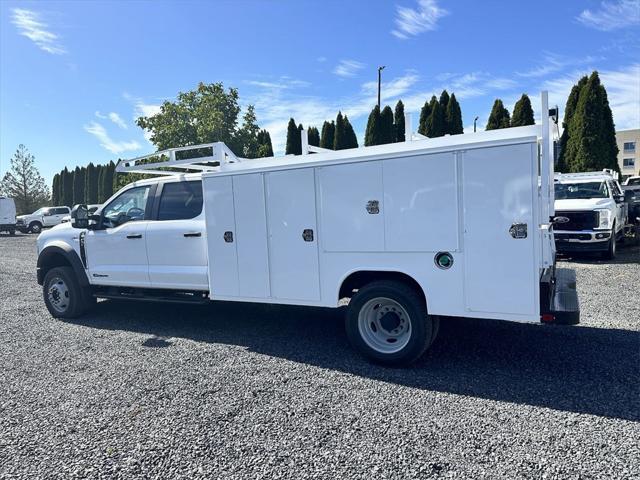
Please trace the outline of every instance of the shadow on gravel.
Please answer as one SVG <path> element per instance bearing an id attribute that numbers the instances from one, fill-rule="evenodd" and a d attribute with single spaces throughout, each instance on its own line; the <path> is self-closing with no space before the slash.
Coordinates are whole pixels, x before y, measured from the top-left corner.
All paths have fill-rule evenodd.
<path id="1" fill-rule="evenodd" d="M 616 258 L 612 260 L 603 259 L 598 253 L 572 253 L 558 254 L 558 260 L 583 264 L 640 264 L 640 246 L 632 245 L 634 246 L 620 246 L 617 252 Z"/>
<path id="2" fill-rule="evenodd" d="M 220 302 L 205 306 L 166 305 L 102 301 L 93 314 L 72 322 L 92 328 L 133 331 L 150 335 L 155 339 L 184 338 L 200 342 L 230 344 L 245 347 L 250 351 L 404 386 L 561 410 L 629 420 L 640 421 L 640 332 L 575 326 L 529 325 L 495 321 L 453 318 L 443 319 L 438 339 L 424 357 L 410 369 L 391 369 L 373 365 L 360 358 L 348 345 L 343 327 L 344 310 Z M 168 341 L 148 340 L 151 346 L 170 346 Z"/>

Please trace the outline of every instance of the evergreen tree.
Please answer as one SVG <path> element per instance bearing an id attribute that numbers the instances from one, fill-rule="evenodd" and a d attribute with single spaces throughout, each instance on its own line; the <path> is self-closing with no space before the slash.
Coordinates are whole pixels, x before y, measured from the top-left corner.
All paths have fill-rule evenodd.
<path id="1" fill-rule="evenodd" d="M 72 206 L 85 203 L 85 183 L 86 169 L 83 167 L 76 167 L 73 173 L 73 191 Z"/>
<path id="2" fill-rule="evenodd" d="M 514 107 L 513 113 L 510 125 L 513 127 L 531 125 L 535 124 L 534 114 L 529 97 L 525 94 L 522 94 L 521 98 L 517 101 Z"/>
<path id="3" fill-rule="evenodd" d="M 333 150 L 341 150 L 346 148 L 346 128 L 342 114 L 339 112 L 336 118 L 335 125 L 335 130 Z"/>
<path id="4" fill-rule="evenodd" d="M 55 174 L 52 181 L 51 198 L 52 205 L 60 205 L 60 192 L 59 188 L 60 178 L 60 174 Z"/>
<path id="5" fill-rule="evenodd" d="M 335 124 L 333 120 L 331 123 L 325 121 L 322 128 L 320 142 L 320 147 L 327 149 L 333 149 L 334 145 L 335 129 Z"/>
<path id="6" fill-rule="evenodd" d="M 297 130 L 298 130 L 298 134 L 299 152 L 300 153 L 296 153 L 300 155 L 302 154 L 302 133 L 304 130 L 304 128 L 302 124 L 299 124 Z"/>
<path id="7" fill-rule="evenodd" d="M 344 117 L 345 130 L 346 146 L 345 148 L 358 148 L 358 142 L 357 137 L 353 128 L 346 114 Z"/>
<path id="8" fill-rule="evenodd" d="M 241 156 L 251 159 L 259 157 L 259 152 L 258 152 L 260 145 L 258 141 L 258 134 L 260 130 L 258 126 L 254 106 L 249 104 L 243 117 L 243 122 L 242 127 L 238 130 L 237 137 L 241 145 L 242 145 Z"/>
<path id="9" fill-rule="evenodd" d="M 577 84 L 573 86 L 566 103 L 565 112 L 563 123 L 563 132 L 560 139 L 559 146 L 559 152 L 558 161 L 555 169 L 560 172 L 568 172 L 566 158 L 567 143 L 569 136 L 569 126 L 575 112 L 582 89 L 586 84 L 589 78 L 585 75 L 579 80 Z"/>
<path id="10" fill-rule="evenodd" d="M 431 103 L 428 99 L 424 104 L 421 110 L 419 122 L 418 133 L 427 136 L 427 120 L 431 113 Z"/>
<path id="11" fill-rule="evenodd" d="M 580 91 L 575 111 L 570 121 L 565 160 L 568 171 L 573 172 L 600 170 L 607 168 L 619 170 L 617 159 L 618 149 L 615 138 L 615 129 L 606 91 L 600 81 L 599 74 L 595 70 Z"/>
<path id="12" fill-rule="evenodd" d="M 443 90 L 439 98 L 439 102 L 443 117 L 444 130 L 444 134 L 449 133 L 450 128 L 448 124 L 447 125 L 447 120 L 446 113 L 450 99 L 450 97 L 447 90 Z"/>
<path id="13" fill-rule="evenodd" d="M 310 127 L 308 130 L 308 139 L 309 145 L 315 146 L 318 147 L 320 146 L 320 133 L 316 127 Z"/>
<path id="14" fill-rule="evenodd" d="M 293 154 L 297 155 L 301 154 L 301 138 L 297 127 L 294 119 L 290 118 L 287 128 L 286 147 L 285 154 Z"/>
<path id="15" fill-rule="evenodd" d="M 101 170 L 100 185 L 98 203 L 104 203 L 113 193 L 113 174 L 115 169 L 115 165 L 112 160 L 110 163 L 103 166 Z"/>
<path id="16" fill-rule="evenodd" d="M 62 205 L 71 207 L 74 205 L 73 201 L 74 179 L 74 172 L 69 170 L 65 167 L 62 174 Z"/>
<path id="17" fill-rule="evenodd" d="M 103 185 L 104 179 L 104 175 L 105 167 L 104 169 L 102 165 L 97 165 L 97 173 L 98 171 L 97 178 L 97 203 L 101 203 L 105 200 L 103 199 L 104 195 L 103 189 L 104 183 Z"/>
<path id="18" fill-rule="evenodd" d="M 510 124 L 510 115 L 508 111 L 504 106 L 502 100 L 496 99 L 493 106 L 487 123 L 486 130 L 491 130 L 495 129 L 508 128 Z"/>
<path id="19" fill-rule="evenodd" d="M 462 116 L 460 106 L 456 98 L 454 93 L 452 93 L 448 103 L 447 108 L 445 113 L 445 117 L 447 128 L 447 133 L 452 135 L 463 134 L 463 129 Z"/>
<path id="20" fill-rule="evenodd" d="M 89 204 L 93 204 L 97 203 L 98 193 L 98 185 L 97 170 L 94 164 L 90 162 L 85 171 L 85 184 L 84 188 L 85 196 L 84 203 Z"/>
<path id="21" fill-rule="evenodd" d="M 381 144 L 381 134 L 380 130 L 381 128 L 380 124 L 381 120 L 380 110 L 378 105 L 376 105 L 371 112 L 369 116 L 365 133 L 365 146 L 377 145 Z"/>
<path id="22" fill-rule="evenodd" d="M 273 157 L 273 150 L 271 138 L 269 132 L 265 129 L 258 131 L 258 141 L 259 145 L 258 152 L 258 157 Z"/>
<path id="23" fill-rule="evenodd" d="M 443 136 L 445 133 L 445 124 L 444 113 L 438 100 L 435 96 L 433 96 L 430 103 L 430 113 L 427 119 L 426 126 L 426 135 L 431 138 Z"/>
<path id="24" fill-rule="evenodd" d="M 394 131 L 395 135 L 394 142 L 405 142 L 405 127 L 404 106 L 403 101 L 399 100 L 396 105 L 394 113 Z"/>
<path id="25" fill-rule="evenodd" d="M 50 201 L 50 193 L 47 185 L 35 165 L 35 158 L 24 145 L 20 144 L 10 161 L 10 169 L 6 171 L 0 182 L 0 195 L 6 196 L 14 199 L 16 210 L 18 214 L 31 213 L 41 206 L 46 206 Z"/>
<path id="26" fill-rule="evenodd" d="M 380 115 L 380 144 L 386 144 L 395 142 L 394 122 L 394 118 L 392 110 L 389 105 L 385 106 Z"/>

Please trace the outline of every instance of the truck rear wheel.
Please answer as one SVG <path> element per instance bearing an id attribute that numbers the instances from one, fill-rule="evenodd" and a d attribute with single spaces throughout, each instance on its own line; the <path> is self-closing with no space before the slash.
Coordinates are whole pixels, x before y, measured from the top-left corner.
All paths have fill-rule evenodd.
<path id="1" fill-rule="evenodd" d="M 362 287 L 350 301 L 346 319 L 346 331 L 351 344 L 361 353 L 374 362 L 392 366 L 408 365 L 418 359 L 431 344 L 435 336 L 434 319 L 428 315 L 425 301 L 414 289 L 403 283 L 394 281 L 377 281 Z"/>
<path id="2" fill-rule="evenodd" d="M 85 290 L 81 288 L 72 268 L 64 266 L 50 269 L 45 276 L 43 283 L 43 295 L 46 306 L 52 316 L 56 318 L 74 318 L 80 316 L 91 306 L 93 298 Z"/>

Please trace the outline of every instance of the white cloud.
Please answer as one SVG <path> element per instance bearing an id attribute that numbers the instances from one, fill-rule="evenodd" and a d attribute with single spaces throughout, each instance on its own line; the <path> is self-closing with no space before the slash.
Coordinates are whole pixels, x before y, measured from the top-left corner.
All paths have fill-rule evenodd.
<path id="1" fill-rule="evenodd" d="M 50 54 L 59 55 L 67 53 L 65 49 L 59 42 L 59 36 L 48 30 L 48 25 L 40 20 L 40 15 L 33 11 L 20 8 L 13 8 L 12 22 L 18 29 L 20 34 L 30 39 L 42 50 Z"/>
<path id="2" fill-rule="evenodd" d="M 100 141 L 100 145 L 107 150 L 115 154 L 119 154 L 125 152 L 139 150 L 141 147 L 139 143 L 135 140 L 129 141 L 114 141 L 108 134 L 105 128 L 100 124 L 94 121 L 84 126 L 85 131 L 96 137 Z"/>
<path id="3" fill-rule="evenodd" d="M 406 39 L 424 32 L 435 30 L 439 19 L 449 14 L 447 10 L 439 7 L 436 0 L 418 0 L 418 7 L 415 9 L 401 6 L 397 6 L 396 18 L 395 20 L 396 28 L 390 32 L 395 36 L 401 39 Z"/>
<path id="4" fill-rule="evenodd" d="M 333 73 L 339 76 L 344 77 L 351 77 L 355 76 L 358 71 L 366 66 L 362 63 L 354 60 L 341 60 L 339 64 L 334 68 Z"/>
<path id="5" fill-rule="evenodd" d="M 607 91 L 609 104 L 612 110 L 615 125 L 618 130 L 637 128 L 640 124 L 640 77 L 640 62 L 619 70 L 601 71 L 599 73 L 601 80 Z M 563 109 L 571 89 L 581 76 L 590 74 L 590 71 L 575 71 L 570 74 L 553 80 L 549 80 L 543 83 L 542 88 L 549 91 L 550 104 L 557 104 Z"/>
<path id="6" fill-rule="evenodd" d="M 600 9 L 593 11 L 588 9 L 581 12 L 577 19 L 583 25 L 603 31 L 608 31 L 616 29 L 640 25 L 640 0 L 621 0 L 612 2 L 606 1 L 601 2 Z"/>
<path id="7" fill-rule="evenodd" d="M 563 70 L 569 67 L 574 67 L 591 63 L 599 59 L 592 56 L 588 56 L 580 58 L 569 58 L 549 52 L 545 52 L 542 61 L 536 67 L 524 72 L 517 72 L 517 75 L 526 78 L 532 78 L 543 77 Z"/>
<path id="8" fill-rule="evenodd" d="M 125 121 L 121 118 L 119 114 L 112 112 L 106 115 L 102 114 L 100 111 L 96 111 L 95 114 L 96 117 L 103 120 L 109 120 L 118 126 L 123 129 L 127 129 L 128 127 Z"/>
<path id="9" fill-rule="evenodd" d="M 250 85 L 265 88 L 288 89 L 293 88 L 306 87 L 310 85 L 309 82 L 292 78 L 287 76 L 280 76 L 277 80 L 273 81 L 257 80 L 251 80 L 244 82 Z"/>
<path id="10" fill-rule="evenodd" d="M 110 112 L 108 116 L 111 121 L 118 126 L 123 129 L 128 129 L 127 125 L 122 118 L 118 114 L 114 112 Z"/>

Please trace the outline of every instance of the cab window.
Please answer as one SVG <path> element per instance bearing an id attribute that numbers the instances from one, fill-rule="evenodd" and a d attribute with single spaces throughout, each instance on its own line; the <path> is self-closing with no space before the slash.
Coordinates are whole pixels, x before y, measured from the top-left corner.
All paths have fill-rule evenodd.
<path id="1" fill-rule="evenodd" d="M 202 181 L 170 182 L 163 185 L 159 206 L 158 215 L 158 220 L 167 220 L 190 219 L 197 217 L 202 211 L 203 202 L 202 185 Z"/>
<path id="2" fill-rule="evenodd" d="M 131 221 L 138 221 L 144 219 L 149 194 L 150 186 L 135 187 L 125 191 L 104 207 L 102 214 L 104 227 L 109 228 L 115 227 Z"/>

